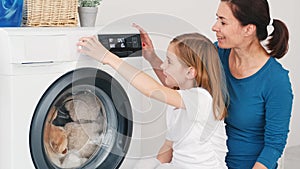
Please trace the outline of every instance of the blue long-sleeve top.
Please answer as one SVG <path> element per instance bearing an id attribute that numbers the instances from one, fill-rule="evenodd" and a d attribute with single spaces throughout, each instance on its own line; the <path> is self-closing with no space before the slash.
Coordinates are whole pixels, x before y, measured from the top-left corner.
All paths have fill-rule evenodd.
<path id="1" fill-rule="evenodd" d="M 217 46 L 217 43 L 215 43 L 218 49 L 220 59 L 222 63 L 226 76 L 230 100 L 228 111 L 228 116 L 225 120 L 226 124 L 226 130 L 228 138 L 227 143 L 229 151 L 226 158 L 228 168 L 237 169 L 250 169 L 254 166 L 255 162 L 260 162 L 270 169 L 276 168 L 278 159 L 279 159 L 285 147 L 288 133 L 292 107 L 293 95 L 288 74 L 289 72 L 283 68 L 281 64 L 277 62 L 275 58 L 270 57 L 263 67 L 256 73 L 248 77 L 240 79 L 233 77 L 230 71 L 228 59 L 229 57 L 230 49 L 222 49 Z"/>

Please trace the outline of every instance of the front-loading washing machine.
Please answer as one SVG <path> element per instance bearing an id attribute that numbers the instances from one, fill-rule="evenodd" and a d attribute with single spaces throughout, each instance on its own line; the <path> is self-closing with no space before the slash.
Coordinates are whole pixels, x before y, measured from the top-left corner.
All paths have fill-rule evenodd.
<path id="1" fill-rule="evenodd" d="M 18 169 L 22 168 L 31 169 L 57 169 L 61 168 L 112 169 L 117 168 L 128 169 L 132 168 L 141 155 L 142 147 L 141 136 L 142 124 L 139 115 L 143 109 L 143 99 L 141 94 L 111 68 L 96 61 L 86 56 L 79 56 L 76 50 L 76 43 L 81 36 L 92 35 L 99 33 L 97 28 L 7 28 L 0 30 L 1 61 L 0 66 L 0 139 L 0 168 L 11 169 Z M 143 62 L 141 55 L 140 39 L 138 34 L 127 34 L 108 33 L 98 36 L 102 43 L 129 63 L 138 68 L 142 68 Z"/>

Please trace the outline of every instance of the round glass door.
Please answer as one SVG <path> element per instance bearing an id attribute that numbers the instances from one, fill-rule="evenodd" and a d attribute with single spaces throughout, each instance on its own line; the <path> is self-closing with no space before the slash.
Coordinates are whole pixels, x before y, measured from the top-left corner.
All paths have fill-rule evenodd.
<path id="1" fill-rule="evenodd" d="M 37 169 L 51 168 L 58 169 L 84 168 L 89 169 L 104 168 L 102 167 L 117 168 L 122 162 L 128 149 L 132 132 L 132 122 L 127 119 L 132 119 L 132 114 L 129 100 L 125 92 L 118 82 L 109 75 L 103 71 L 91 68 L 85 68 L 76 70 L 67 74 L 58 80 L 47 90 L 37 107 L 32 120 L 30 136 L 30 145 L 32 158 Z M 118 92 L 119 97 L 113 97 L 113 92 Z"/>
<path id="2" fill-rule="evenodd" d="M 67 90 L 60 95 L 51 107 L 44 125 L 44 146 L 47 156 L 51 163 L 61 168 L 81 168 L 84 164 L 92 159 L 102 148 L 106 150 L 99 154 L 101 154 L 99 162 L 100 163 L 106 159 L 116 139 L 117 121 L 116 113 L 111 100 L 101 89 L 88 85 L 79 85 L 81 86 L 76 86 Z"/>

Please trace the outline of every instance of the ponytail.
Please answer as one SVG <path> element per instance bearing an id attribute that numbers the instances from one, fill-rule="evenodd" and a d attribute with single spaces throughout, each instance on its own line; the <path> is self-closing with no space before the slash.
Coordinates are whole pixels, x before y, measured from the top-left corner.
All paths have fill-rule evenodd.
<path id="1" fill-rule="evenodd" d="M 270 34 L 270 38 L 268 41 L 267 46 L 268 50 L 272 51 L 269 54 L 273 57 L 278 59 L 282 58 L 287 52 L 288 50 L 289 45 L 288 47 L 289 34 L 288 30 L 285 24 L 281 21 L 277 19 L 274 19 L 273 22 L 274 31 Z"/>

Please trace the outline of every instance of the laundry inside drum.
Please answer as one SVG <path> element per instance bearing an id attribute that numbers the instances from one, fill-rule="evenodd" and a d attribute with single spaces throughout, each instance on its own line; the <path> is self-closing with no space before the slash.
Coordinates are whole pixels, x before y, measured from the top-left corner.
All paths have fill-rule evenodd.
<path id="1" fill-rule="evenodd" d="M 92 92 L 85 90 L 74 93 L 73 91 L 67 92 L 51 107 L 47 117 L 44 129 L 44 148 L 50 162 L 60 168 L 79 168 L 89 162 L 100 150 L 103 143 L 103 139 L 107 126 L 106 112 L 100 99 Z"/>

